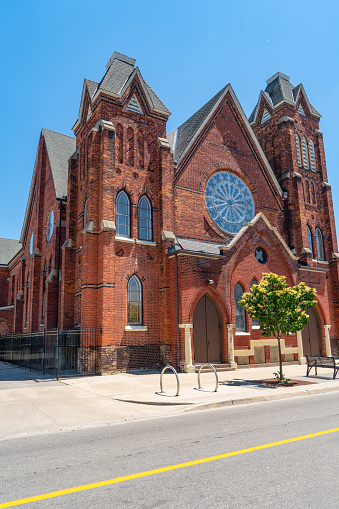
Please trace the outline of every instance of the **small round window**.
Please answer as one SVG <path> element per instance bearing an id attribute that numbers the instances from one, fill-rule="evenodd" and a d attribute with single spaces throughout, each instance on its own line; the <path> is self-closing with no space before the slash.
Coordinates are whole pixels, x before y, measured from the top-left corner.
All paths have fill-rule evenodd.
<path id="1" fill-rule="evenodd" d="M 33 253 L 34 237 L 33 231 L 30 238 L 29 249 L 29 255 L 32 255 Z"/>
<path id="2" fill-rule="evenodd" d="M 54 223 L 54 214 L 52 210 L 48 218 L 46 230 L 46 238 L 48 242 L 50 241 L 53 233 Z"/>
<path id="3" fill-rule="evenodd" d="M 258 262 L 262 264 L 265 264 L 267 260 L 267 255 L 266 251 L 261 247 L 257 247 L 255 251 L 255 257 Z"/>

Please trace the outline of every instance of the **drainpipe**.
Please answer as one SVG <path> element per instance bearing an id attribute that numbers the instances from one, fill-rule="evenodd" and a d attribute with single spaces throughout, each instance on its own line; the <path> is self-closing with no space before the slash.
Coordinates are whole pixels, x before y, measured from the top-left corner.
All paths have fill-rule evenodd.
<path id="1" fill-rule="evenodd" d="M 56 305 L 56 328 L 58 328 L 59 324 L 59 298 L 60 278 L 60 265 L 61 245 L 61 216 L 62 200 L 58 200 L 59 202 L 59 228 L 58 249 L 58 256 L 57 277 L 57 284 Z"/>
<path id="2" fill-rule="evenodd" d="M 176 318 L 177 338 L 177 371 L 179 371 L 180 367 L 180 348 L 179 327 L 179 307 L 178 286 L 178 261 L 177 252 L 175 255 L 175 284 L 176 304 Z"/>

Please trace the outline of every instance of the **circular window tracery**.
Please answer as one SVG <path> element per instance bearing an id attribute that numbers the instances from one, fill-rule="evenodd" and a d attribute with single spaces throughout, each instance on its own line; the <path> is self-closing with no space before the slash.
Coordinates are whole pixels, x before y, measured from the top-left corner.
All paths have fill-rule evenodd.
<path id="1" fill-rule="evenodd" d="M 211 217 L 218 227 L 228 233 L 236 234 L 247 222 L 251 221 L 255 214 L 255 207 L 252 195 L 246 184 L 238 176 L 226 171 L 221 171 L 211 176 L 208 181 L 205 190 L 205 200 L 206 206 Z"/>

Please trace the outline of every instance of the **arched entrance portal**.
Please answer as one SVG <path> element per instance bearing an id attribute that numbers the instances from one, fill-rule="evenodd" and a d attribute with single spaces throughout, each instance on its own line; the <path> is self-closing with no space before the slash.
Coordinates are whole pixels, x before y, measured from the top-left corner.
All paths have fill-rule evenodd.
<path id="1" fill-rule="evenodd" d="M 219 363 L 223 361 L 222 342 L 222 322 L 219 311 L 213 301 L 205 294 L 199 301 L 196 306 L 193 317 L 193 334 L 194 356 L 194 362 L 197 363 Z"/>
<path id="2" fill-rule="evenodd" d="M 309 322 L 305 327 L 302 332 L 303 350 L 304 355 L 318 356 L 322 354 L 322 341 L 319 316 L 315 308 L 306 308 L 306 312 L 309 316 Z"/>

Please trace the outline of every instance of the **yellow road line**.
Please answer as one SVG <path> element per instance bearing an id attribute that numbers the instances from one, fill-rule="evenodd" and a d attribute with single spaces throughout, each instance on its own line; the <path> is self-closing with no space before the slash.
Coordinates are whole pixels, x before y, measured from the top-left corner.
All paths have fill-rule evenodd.
<path id="1" fill-rule="evenodd" d="M 292 438 L 266 444 L 227 453 L 182 463 L 129 475 L 95 483 L 88 484 L 67 489 L 57 491 L 13 501 L 0 504 L 0 509 L 3 509 L 42 500 L 44 500 L 82 491 L 110 485 L 144 477 L 187 467 L 201 464 L 259 450 L 299 441 L 339 431 L 339 428 L 332 429 Z"/>

